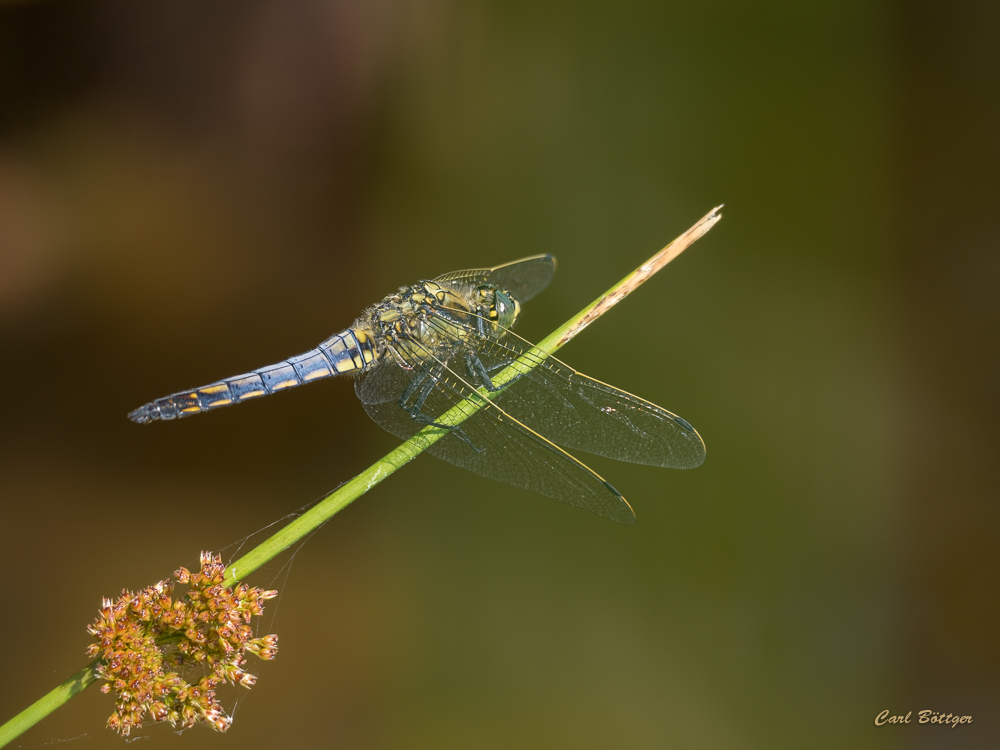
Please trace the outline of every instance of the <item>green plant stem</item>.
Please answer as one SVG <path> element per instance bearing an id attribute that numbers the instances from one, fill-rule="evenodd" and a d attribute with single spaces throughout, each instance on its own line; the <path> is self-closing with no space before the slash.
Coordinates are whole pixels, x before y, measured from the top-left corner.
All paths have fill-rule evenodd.
<path id="1" fill-rule="evenodd" d="M 234 583 L 244 578 L 316 529 L 349 504 L 413 459 L 450 431 L 445 428 L 427 425 L 414 436 L 322 500 L 315 506 L 226 568 L 225 577 Z M 701 237 L 721 218 L 719 206 L 632 273 L 560 327 L 494 378 L 494 384 L 501 386 L 533 368 L 542 360 L 555 352 Z M 99 661 L 95 661 L 0 727 L 0 747 L 2 747 L 98 679 L 96 672 Z M 457 425 L 482 408 L 493 395 L 481 388 L 479 393 L 460 403 L 437 419 L 440 424 Z"/>
<path id="2" fill-rule="evenodd" d="M 95 661 L 88 665 L 0 727 L 0 747 L 4 746 L 46 716 L 65 704 L 73 697 L 98 679 L 96 668 L 99 662 Z"/>

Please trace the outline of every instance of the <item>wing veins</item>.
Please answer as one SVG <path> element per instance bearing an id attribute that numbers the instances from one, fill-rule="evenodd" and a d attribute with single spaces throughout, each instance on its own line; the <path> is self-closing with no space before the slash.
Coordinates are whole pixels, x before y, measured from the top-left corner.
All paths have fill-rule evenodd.
<path id="1" fill-rule="evenodd" d="M 704 457 L 704 445 L 699 435 L 687 422 L 658 405 L 579 372 L 552 355 L 538 354 L 537 347 L 510 330 L 499 326 L 510 343 L 498 338 L 480 339 L 473 326 L 465 326 L 483 345 L 476 354 L 501 360 L 500 364 L 520 359 L 531 369 L 523 375 L 531 385 L 506 391 L 507 408 L 513 409 L 519 407 L 534 415 L 536 407 L 547 407 L 545 430 L 551 433 L 549 439 L 577 449 L 622 460 L 649 465 L 689 468 L 702 464 Z M 600 434 L 589 434 L 586 429 L 587 422 L 611 431 L 612 440 L 604 440 Z M 440 309 L 481 319 L 491 326 L 497 325 L 475 313 L 442 306 Z M 438 326 L 441 336 L 452 337 L 448 331 Z M 439 316 L 451 326 L 457 322 L 444 316 Z M 601 423 L 595 423 L 596 413 L 601 413 Z M 460 342 L 463 347 L 476 350 L 467 343 Z M 600 407 L 595 399 L 606 404 Z"/>
<path id="2" fill-rule="evenodd" d="M 467 416 L 457 427 L 469 426 L 469 430 L 497 449 L 503 449 L 496 441 L 498 436 L 512 449 L 504 454 L 507 460 L 515 456 L 528 474 L 532 473 L 528 458 L 533 457 L 545 469 L 567 480 L 582 496 L 575 498 L 561 491 L 560 484 L 546 485 L 547 490 L 536 490 L 555 498 L 623 523 L 634 523 L 634 513 L 627 502 L 616 489 L 584 463 L 495 404 L 489 392 L 485 394 L 457 372 L 431 348 L 414 338 L 409 341 L 441 369 L 442 374 L 434 386 L 436 393 L 454 407 L 476 398 L 485 403 Z M 487 424 L 508 424 L 513 428 L 513 432 L 498 428 L 486 430 L 474 420 L 480 412 Z M 510 437 L 520 433 L 526 446 L 545 449 L 545 455 L 521 446 Z M 580 504 L 589 495 L 597 504 Z M 456 464 L 480 473 L 484 473 L 462 463 Z M 455 441 L 448 447 L 465 446 Z M 500 481 L 506 481 L 491 474 L 484 474 Z M 510 485 L 525 486 L 512 481 L 506 480 Z M 443 439 L 435 445 L 442 445 Z"/>

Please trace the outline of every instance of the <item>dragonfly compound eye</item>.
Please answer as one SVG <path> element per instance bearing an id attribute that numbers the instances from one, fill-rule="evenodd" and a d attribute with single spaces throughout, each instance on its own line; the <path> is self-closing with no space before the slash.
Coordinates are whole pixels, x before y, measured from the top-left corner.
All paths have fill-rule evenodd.
<path id="1" fill-rule="evenodd" d="M 499 289 L 495 291 L 493 306 L 491 306 L 491 317 L 501 328 L 508 328 L 512 326 L 520 312 L 520 305 L 507 293 Z"/>

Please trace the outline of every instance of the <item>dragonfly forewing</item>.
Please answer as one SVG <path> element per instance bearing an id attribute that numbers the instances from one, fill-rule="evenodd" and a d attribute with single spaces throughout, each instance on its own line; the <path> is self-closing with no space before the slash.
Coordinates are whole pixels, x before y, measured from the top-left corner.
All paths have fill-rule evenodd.
<path id="1" fill-rule="evenodd" d="M 534 367 L 495 396 L 495 403 L 515 419 L 529 424 L 550 440 L 560 445 L 627 462 L 670 468 L 694 468 L 704 463 L 705 445 L 697 432 L 688 422 L 657 405 L 580 373 L 554 357 L 539 356 L 533 345 L 507 330 L 502 337 L 494 340 L 480 340 L 475 352 L 488 374 L 496 374 L 518 358 Z"/>
<path id="2" fill-rule="evenodd" d="M 556 264 L 555 258 L 551 255 L 539 255 L 488 269 L 472 269 L 453 272 L 436 277 L 434 281 L 440 283 L 453 282 L 475 285 L 489 283 L 506 291 L 521 303 L 530 300 L 547 287 L 554 275 Z"/>

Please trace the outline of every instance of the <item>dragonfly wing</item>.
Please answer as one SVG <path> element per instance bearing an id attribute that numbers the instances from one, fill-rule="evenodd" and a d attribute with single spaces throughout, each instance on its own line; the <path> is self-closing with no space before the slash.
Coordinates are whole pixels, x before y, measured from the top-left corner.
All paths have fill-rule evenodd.
<path id="1" fill-rule="evenodd" d="M 540 255 L 523 259 L 489 269 L 473 269 L 457 271 L 445 274 L 434 279 L 436 283 L 442 284 L 452 281 L 464 284 L 478 284 L 487 283 L 495 285 L 509 292 L 518 302 L 523 303 L 531 299 L 547 287 L 555 273 L 555 258 L 550 255 Z"/>
<path id="2" fill-rule="evenodd" d="M 477 355 L 489 373 L 494 375 L 520 356 L 539 365 L 506 388 L 495 400 L 496 404 L 514 419 L 525 422 L 559 445 L 633 463 L 673 468 L 696 468 L 705 460 L 705 446 L 697 432 L 688 422 L 655 404 L 580 373 L 554 357 L 542 357 L 529 342 L 508 331 L 500 340 L 477 340 Z"/>
<path id="3" fill-rule="evenodd" d="M 615 488 L 578 460 L 494 404 L 486 402 L 484 406 L 427 449 L 431 454 L 462 468 L 509 485 L 534 491 L 624 524 L 633 524 L 636 518 L 629 505 Z M 435 360 L 433 373 L 430 364 L 415 363 L 413 370 L 406 370 L 391 360 L 384 360 L 356 384 L 357 393 L 370 417 L 383 428 L 402 439 L 408 439 L 425 426 L 399 404 L 414 378 L 426 378 L 433 374 L 437 380 L 420 396 L 427 395 L 419 414 L 434 421 L 469 397 L 484 403 L 460 368 L 453 369 L 441 360 Z M 386 398 L 390 394 L 396 394 L 396 398 Z"/>

